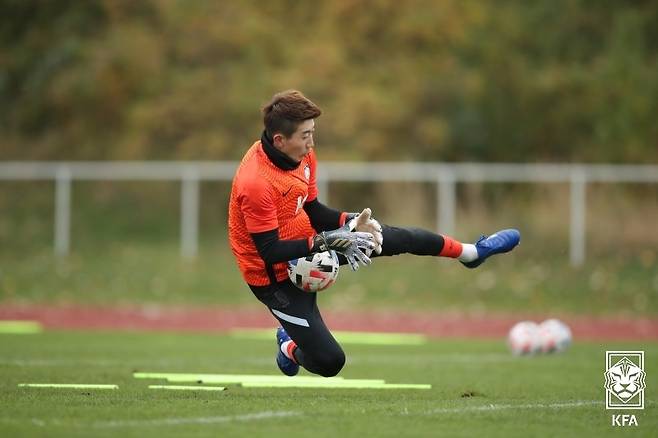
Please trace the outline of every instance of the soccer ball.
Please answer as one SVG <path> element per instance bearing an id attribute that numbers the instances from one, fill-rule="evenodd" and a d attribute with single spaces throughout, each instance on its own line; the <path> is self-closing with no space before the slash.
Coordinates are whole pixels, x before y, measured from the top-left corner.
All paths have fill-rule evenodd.
<path id="1" fill-rule="evenodd" d="M 570 345 L 572 341 L 572 336 L 570 328 L 562 321 L 555 319 L 549 319 L 539 324 L 539 332 L 541 347 L 541 351 L 545 353 L 562 352 L 566 350 Z"/>
<path id="2" fill-rule="evenodd" d="M 514 325 L 509 332 L 508 337 L 508 346 L 514 355 L 530 355 L 539 352 L 541 347 L 539 333 L 539 327 L 535 322 L 529 321 L 522 321 Z"/>
<path id="3" fill-rule="evenodd" d="M 333 284 L 337 278 L 339 271 L 339 261 L 335 251 L 324 251 L 326 252 L 316 253 L 309 256 L 288 261 L 288 275 L 293 284 L 302 290 L 309 292 L 318 292 L 324 290 Z"/>

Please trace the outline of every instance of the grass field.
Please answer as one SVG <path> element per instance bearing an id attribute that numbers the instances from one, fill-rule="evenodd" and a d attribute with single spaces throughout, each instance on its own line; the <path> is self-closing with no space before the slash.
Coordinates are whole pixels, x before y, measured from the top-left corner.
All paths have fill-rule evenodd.
<path id="1" fill-rule="evenodd" d="M 0 437 L 36 436 L 211 437 L 222 436 L 396 436 L 617 436 L 619 427 L 611 427 L 611 412 L 604 409 L 603 375 L 606 349 L 645 350 L 646 410 L 636 412 L 639 427 L 632 427 L 634 436 L 654 436 L 658 427 L 658 343 L 577 343 L 564 355 L 513 358 L 502 342 L 466 340 L 434 340 L 425 345 L 382 346 L 344 345 L 349 360 L 341 375 L 346 378 L 384 379 L 391 383 L 430 383 L 431 390 L 325 389 L 261 389 L 232 386 L 222 392 L 148 390 L 148 384 L 164 382 L 133 379 L 133 371 L 262 374 L 278 374 L 273 361 L 273 341 L 246 341 L 218 335 L 115 332 L 48 332 L 32 335 L 0 335 Z M 90 383 L 119 385 L 117 390 L 18 388 L 18 383 Z"/>
<path id="2" fill-rule="evenodd" d="M 354 273 L 342 268 L 337 283 L 323 297 L 323 308 L 382 309 L 485 311 L 591 314 L 620 314 L 650 316 L 658 314 L 658 277 L 651 258 L 647 261 L 639 257 L 612 257 L 593 259 L 580 269 L 569 266 L 566 256 L 552 258 L 535 252 L 523 243 L 512 254 L 493 259 L 476 270 L 468 270 L 452 260 L 410 256 L 388 257 L 374 260 L 373 264 Z M 77 249 L 67 258 L 58 261 L 50 248 L 15 253 L 0 247 L 0 300 L 43 303 L 88 303 L 111 305 L 130 303 L 168 305 L 191 305 L 260 306 L 241 278 L 226 242 L 220 239 L 203 244 L 197 261 L 187 262 L 180 258 L 178 242 L 150 243 L 121 241 Z"/>
<path id="3" fill-rule="evenodd" d="M 658 199 L 654 186 L 592 184 L 587 187 L 587 262 L 577 269 L 569 265 L 569 189 L 567 184 L 518 185 L 512 184 L 468 184 L 460 188 L 455 238 L 472 241 L 481 234 L 512 226 L 520 228 L 523 242 L 513 253 L 492 260 L 476 270 L 468 270 L 450 260 L 405 256 L 375 260 L 372 266 L 353 274 L 344 268 L 323 307 L 429 309 L 486 312 L 559 313 L 640 316 L 658 316 L 658 239 L 654 218 L 658 217 Z M 204 182 L 201 197 L 199 255 L 193 263 L 180 259 L 180 184 L 169 182 L 77 182 L 73 185 L 71 220 L 71 255 L 58 260 L 53 255 L 53 183 L 43 182 L 2 182 L 0 191 L 0 235 L 0 301 L 93 303 L 112 305 L 128 303 L 168 305 L 258 305 L 241 278 L 227 244 L 226 214 L 230 183 Z M 366 184 L 336 183 L 332 184 L 329 206 L 358 211 L 365 197 L 381 223 L 435 228 L 435 187 L 392 183 L 378 191 Z"/>
<path id="4" fill-rule="evenodd" d="M 646 410 L 635 412 L 640 426 L 625 431 L 641 437 L 658 435 L 658 342 L 577 343 L 565 355 L 519 358 L 511 357 L 502 341 L 434 340 L 427 345 L 387 346 L 344 345 L 349 361 L 340 376 L 355 379 L 384 379 L 390 383 L 431 383 L 432 390 L 370 389 L 264 389 L 230 386 L 222 392 L 148 390 L 148 385 L 165 382 L 133 379 L 133 371 L 276 375 L 273 340 L 239 340 L 219 335 L 113 332 L 52 332 L 33 335 L 0 335 L 0 437 L 47 436 L 67 437 L 294 436 L 389 436 L 393 437 L 426 436 L 616 436 L 622 431 L 611 425 L 611 411 L 605 411 L 604 374 L 605 350 L 644 350 L 647 376 Z M 568 186 L 515 190 L 487 186 L 462 189 L 455 238 L 474 239 L 478 234 L 513 225 L 522 230 L 522 244 L 511 254 L 493 259 L 477 270 L 467 270 L 451 260 L 407 256 L 374 260 L 373 265 L 353 273 L 343 268 L 336 284 L 320 298 L 322 310 L 414 310 L 487 314 L 594 315 L 655 318 L 658 313 L 658 256 L 654 217 L 658 209 L 654 192 L 603 188 L 591 184 L 588 189 L 587 262 L 578 268 L 569 265 Z M 227 184 L 203 184 L 199 255 L 195 261 L 181 260 L 179 241 L 179 184 L 75 183 L 73 194 L 71 255 L 60 259 L 53 256 L 53 184 L 20 182 L 0 186 L 0 205 L 7 213 L 0 218 L 0 304 L 95 304 L 103 306 L 155 305 L 174 308 L 180 306 L 261 307 L 241 279 L 225 239 Z M 398 198 L 392 200 L 390 186 L 369 204 L 384 223 L 434 227 L 434 190 L 421 195 L 407 186 L 397 186 Z M 66 383 L 117 384 L 117 390 L 21 388 L 19 383 Z M 362 197 L 342 195 L 334 183 L 330 205 L 357 210 Z"/>

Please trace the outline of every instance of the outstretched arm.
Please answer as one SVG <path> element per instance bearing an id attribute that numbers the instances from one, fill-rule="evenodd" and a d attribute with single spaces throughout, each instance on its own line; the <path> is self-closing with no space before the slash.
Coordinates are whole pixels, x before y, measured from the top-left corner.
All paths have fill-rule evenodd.
<path id="1" fill-rule="evenodd" d="M 322 232 L 307 239 L 279 240 L 278 228 L 265 232 L 251 234 L 258 252 L 262 259 L 269 265 L 294 259 L 314 253 L 332 250 L 344 255 L 353 270 L 357 270 L 359 263 L 366 265 L 371 263 L 365 252 L 375 249 L 376 242 L 372 234 L 363 232 L 350 232 L 348 225 L 335 230 Z"/>

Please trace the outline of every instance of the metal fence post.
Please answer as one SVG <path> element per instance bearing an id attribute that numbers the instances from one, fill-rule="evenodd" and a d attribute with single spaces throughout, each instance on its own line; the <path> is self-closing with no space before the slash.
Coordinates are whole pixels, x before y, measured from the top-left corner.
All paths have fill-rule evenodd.
<path id="1" fill-rule="evenodd" d="M 454 170 L 447 166 L 439 166 L 437 178 L 437 232 L 441 234 L 453 235 L 455 230 L 456 202 L 456 179 Z"/>
<path id="2" fill-rule="evenodd" d="M 199 183 L 200 177 L 198 168 L 195 166 L 188 166 L 183 169 L 181 191 L 181 256 L 186 259 L 194 259 L 198 252 L 198 233 L 199 211 Z"/>
<path id="3" fill-rule="evenodd" d="M 580 166 L 573 166 L 570 178 L 570 261 L 572 266 L 580 266 L 585 262 L 586 232 L 586 187 L 587 177 L 584 169 Z"/>
<path id="4" fill-rule="evenodd" d="M 570 264 L 577 266 L 586 262 L 586 199 L 588 183 L 616 183 L 627 182 L 649 184 L 658 183 L 658 165 L 546 164 L 493 164 L 471 163 L 454 164 L 440 163 L 368 163 L 334 162 L 323 165 L 317 182 L 322 202 L 328 202 L 331 181 L 405 181 L 428 182 L 437 184 L 436 226 L 438 231 L 447 234 L 454 234 L 456 225 L 456 184 L 463 182 L 511 182 L 540 183 L 549 182 L 570 183 L 570 211 L 569 248 Z M 68 254 L 71 248 L 71 210 L 73 181 L 153 180 L 181 181 L 181 255 L 192 259 L 198 252 L 200 180 L 232 181 L 238 162 L 197 163 L 187 162 L 0 162 L 0 181 L 54 180 L 54 252 L 57 257 Z"/>
<path id="5" fill-rule="evenodd" d="M 59 166 L 56 171 L 55 180 L 55 213 L 54 236 L 54 251 L 56 256 L 64 256 L 68 254 L 70 249 L 70 226 L 71 192 L 71 170 L 66 166 Z"/>
<path id="6" fill-rule="evenodd" d="M 318 198 L 323 204 L 327 205 L 329 201 L 329 173 L 323 168 L 324 174 L 323 176 L 318 176 L 317 182 L 318 194 Z"/>

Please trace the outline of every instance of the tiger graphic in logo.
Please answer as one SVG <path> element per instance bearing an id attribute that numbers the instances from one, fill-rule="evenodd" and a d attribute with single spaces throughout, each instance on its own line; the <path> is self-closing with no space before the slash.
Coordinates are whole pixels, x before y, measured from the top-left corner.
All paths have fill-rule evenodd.
<path id="1" fill-rule="evenodd" d="M 621 402 L 625 404 L 646 388 L 645 379 L 646 373 L 639 367 L 626 357 L 624 357 L 605 372 L 605 389 L 617 397 Z"/>

